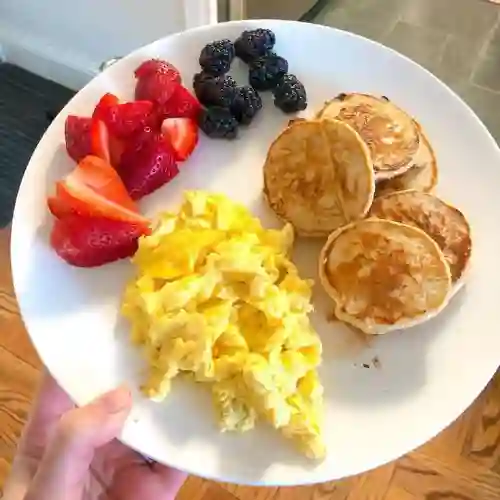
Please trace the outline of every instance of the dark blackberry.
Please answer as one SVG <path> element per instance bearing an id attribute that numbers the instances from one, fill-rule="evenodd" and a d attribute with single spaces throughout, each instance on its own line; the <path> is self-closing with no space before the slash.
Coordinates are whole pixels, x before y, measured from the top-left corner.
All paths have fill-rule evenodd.
<path id="1" fill-rule="evenodd" d="M 240 124 L 247 125 L 251 122 L 254 117 L 262 107 L 262 101 L 260 96 L 256 90 L 250 86 L 240 86 L 242 87 L 237 87 L 234 99 L 231 105 L 230 110 L 232 114 Z"/>
<path id="2" fill-rule="evenodd" d="M 249 82 L 255 89 L 263 91 L 273 89 L 281 79 L 288 71 L 288 61 L 272 52 L 267 54 L 254 60 L 250 63 L 249 76 Z"/>
<path id="3" fill-rule="evenodd" d="M 236 55 L 237 56 L 247 63 L 264 55 L 272 49 L 275 43 L 275 35 L 270 29 L 255 29 L 257 30 L 243 31 L 234 44 Z"/>
<path id="4" fill-rule="evenodd" d="M 236 84 L 235 80 L 230 76 L 226 76 L 222 75 L 218 76 L 211 75 L 205 72 L 195 74 L 193 81 L 193 85 L 194 91 L 199 101 L 206 106 L 217 106 L 229 108 L 233 100 L 235 92 Z"/>
<path id="5" fill-rule="evenodd" d="M 228 72 L 230 68 L 231 63 L 235 56 L 235 49 L 233 43 L 228 39 L 225 39 L 216 41 L 206 45 L 202 50 L 199 59 L 199 63 L 203 70 L 214 75 L 220 75 Z"/>
<path id="6" fill-rule="evenodd" d="M 199 116 L 198 121 L 200 129 L 209 137 L 214 138 L 236 139 L 238 132 L 238 123 L 229 110 L 221 107 L 208 107 L 210 108 L 203 109 Z"/>
<path id="7" fill-rule="evenodd" d="M 306 109 L 307 105 L 307 98 L 306 91 L 302 83 L 298 80 L 296 76 L 292 74 L 286 74 L 274 89 L 273 88 L 274 102 L 275 106 L 279 108 L 286 113 L 292 113 Z"/>

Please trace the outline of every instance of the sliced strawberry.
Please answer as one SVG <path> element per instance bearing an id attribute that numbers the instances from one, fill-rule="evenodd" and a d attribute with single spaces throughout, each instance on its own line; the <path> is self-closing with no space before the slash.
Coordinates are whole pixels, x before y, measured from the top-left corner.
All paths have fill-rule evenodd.
<path id="1" fill-rule="evenodd" d="M 144 126 L 147 122 L 149 116 L 153 109 L 153 103 L 150 101 L 135 101 L 109 106 L 103 109 L 100 114 L 101 118 L 106 124 L 111 135 L 121 139 L 125 139 L 129 137 L 138 129 Z"/>
<path id="2" fill-rule="evenodd" d="M 149 231 L 150 221 L 138 213 L 137 206 L 128 194 L 124 185 L 115 169 L 100 158 L 89 156 L 79 163 L 78 167 L 63 180 L 56 183 L 56 197 L 58 205 L 54 208 L 54 202 L 48 201 L 49 207 L 57 217 L 64 215 L 65 211 L 71 211 L 81 215 L 106 217 L 110 219 L 126 221 L 141 225 L 145 232 Z"/>
<path id="3" fill-rule="evenodd" d="M 148 127 L 136 140 L 129 143 L 122 156 L 122 160 L 119 169 L 120 175 L 132 199 L 137 200 L 157 189 L 174 178 L 179 172 L 176 160 L 176 153 L 172 146 L 169 142 L 162 134 L 153 132 Z"/>
<path id="4" fill-rule="evenodd" d="M 92 152 L 91 139 L 91 119 L 89 118 L 70 115 L 66 118 L 65 127 L 65 140 L 67 152 L 72 159 L 77 162 L 79 161 Z"/>
<path id="5" fill-rule="evenodd" d="M 194 150 L 198 142 L 198 129 L 197 122 L 189 118 L 167 118 L 162 125 L 162 133 L 170 142 L 176 153 L 177 160 L 182 161 L 186 160 Z"/>
<path id="6" fill-rule="evenodd" d="M 180 83 L 181 83 L 181 78 L 180 74 L 178 70 L 175 66 L 168 62 L 163 60 L 157 59 L 153 59 L 143 62 L 135 71 L 135 75 L 137 79 L 145 78 L 153 74 L 159 74 L 170 75 L 174 79 Z"/>
<path id="7" fill-rule="evenodd" d="M 119 100 L 118 97 L 110 93 L 106 93 L 100 100 L 95 109 L 93 113 L 92 118 L 100 119 L 103 120 L 103 114 L 107 108 L 119 104 Z"/>
<path id="8" fill-rule="evenodd" d="M 197 98 L 187 89 L 183 85 L 178 85 L 172 97 L 164 104 L 160 107 L 160 111 L 164 118 L 184 117 L 189 118 L 197 119 L 201 110 L 201 105 Z"/>
<path id="9" fill-rule="evenodd" d="M 140 101 L 144 100 L 153 102 L 162 105 L 168 101 L 172 96 L 177 88 L 179 82 L 177 76 L 173 73 L 169 74 L 157 73 L 154 73 L 138 79 L 135 90 L 135 99 Z"/>
<path id="10" fill-rule="evenodd" d="M 71 265 L 82 267 L 95 267 L 131 256 L 137 251 L 138 239 L 143 233 L 143 228 L 137 224 L 98 217 L 86 217 L 78 215 L 70 215 L 64 218 L 55 221 L 51 234 L 51 245 L 59 256 Z"/>
<path id="11" fill-rule="evenodd" d="M 108 129 L 106 125 L 102 120 L 93 118 L 91 126 L 91 134 L 92 154 L 102 159 L 108 163 L 111 163 L 111 158 L 110 149 L 109 145 L 110 141 Z"/>
<path id="12" fill-rule="evenodd" d="M 58 218 L 62 218 L 72 214 L 76 213 L 71 206 L 67 204 L 64 200 L 56 196 L 52 196 L 47 198 L 47 204 L 50 211 L 54 217 Z"/>

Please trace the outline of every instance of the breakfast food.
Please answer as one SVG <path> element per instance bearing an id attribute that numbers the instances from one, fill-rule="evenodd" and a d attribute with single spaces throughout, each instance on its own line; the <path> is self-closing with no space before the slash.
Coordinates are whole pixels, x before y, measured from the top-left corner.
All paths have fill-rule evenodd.
<path id="1" fill-rule="evenodd" d="M 259 29 L 243 31 L 240 36 L 236 40 L 234 44 L 237 57 L 248 63 L 266 54 L 274 47 L 276 40 L 276 36 L 271 30 L 259 28 Z"/>
<path id="2" fill-rule="evenodd" d="M 256 59 L 251 61 L 249 65 L 249 82 L 251 86 L 257 90 L 262 91 L 273 90 L 288 71 L 288 61 L 273 52 L 270 52 Z"/>
<path id="3" fill-rule="evenodd" d="M 208 136 L 214 138 L 235 139 L 238 134 L 238 127 L 233 124 L 228 113 L 241 125 L 249 125 L 258 112 L 262 109 L 262 100 L 258 91 L 272 90 L 276 107 L 287 113 L 294 113 L 307 108 L 307 97 L 305 88 L 295 75 L 288 74 L 288 61 L 271 50 L 275 46 L 276 38 L 271 30 L 259 28 L 241 33 L 234 43 L 227 39 L 215 41 L 204 46 L 200 54 L 199 61 L 202 71 L 194 75 L 193 84 L 194 91 L 200 103 L 207 108 L 198 115 L 199 128 Z M 230 69 L 231 63 L 235 56 L 240 58 L 249 65 L 249 85 L 239 86 L 232 76 L 226 74 Z M 225 108 L 228 112 L 220 111 Z"/>
<path id="4" fill-rule="evenodd" d="M 336 317 L 368 334 L 375 335 L 416 325 L 426 321 L 441 311 L 447 303 L 451 289 L 451 278 L 450 269 L 443 253 L 435 241 L 423 231 L 412 226 L 382 219 L 370 218 L 347 225 L 331 234 L 321 252 L 319 263 L 319 275 L 324 288 L 334 302 Z"/>
<path id="5" fill-rule="evenodd" d="M 165 103 L 172 97 L 181 81 L 181 77 L 177 68 L 169 62 L 157 59 L 154 59 L 143 62 L 135 71 L 135 75 L 137 80 L 135 91 L 135 96 L 136 100 L 147 100 L 161 105 Z"/>
<path id="6" fill-rule="evenodd" d="M 138 213 L 137 207 L 113 167 L 100 158 L 87 155 L 67 177 L 56 184 L 56 193 L 47 199 L 48 207 L 55 219 L 50 236 L 51 246 L 59 256 L 71 265 L 82 267 L 92 267 L 102 265 L 123 258 L 132 256 L 137 249 L 137 241 L 139 236 L 150 233 L 150 221 Z"/>
<path id="7" fill-rule="evenodd" d="M 335 118 L 350 124 L 361 136 L 370 149 L 377 181 L 398 176 L 410 169 L 413 165 L 412 161 L 419 148 L 419 133 L 415 122 L 411 117 L 387 99 L 379 98 L 365 94 L 351 93 L 353 94 L 341 94 L 334 99 L 327 102 L 316 118 Z"/>
<path id="8" fill-rule="evenodd" d="M 298 111 L 305 110 L 307 106 L 307 97 L 304 85 L 299 81 L 295 75 L 289 74 L 285 74 L 279 81 L 273 90 L 274 101 L 274 105 L 286 113 L 294 113 Z"/>
<path id="9" fill-rule="evenodd" d="M 199 63 L 203 70 L 210 74 L 217 75 L 227 73 L 235 56 L 235 48 L 231 40 L 223 39 L 207 44 L 202 50 L 199 59 Z"/>
<path id="10" fill-rule="evenodd" d="M 438 180 L 438 170 L 436 156 L 430 143 L 422 128 L 417 124 L 419 132 L 419 148 L 412 161 L 413 165 L 409 170 L 402 174 L 391 179 L 381 180 L 376 183 L 376 190 L 375 197 L 398 191 L 402 191 L 412 189 L 419 191 L 428 192 L 432 191 L 436 185 Z"/>
<path id="11" fill-rule="evenodd" d="M 238 122 L 227 108 L 219 107 L 214 106 L 203 110 L 199 119 L 199 128 L 209 137 L 214 138 L 235 139 L 238 135 Z"/>
<path id="12" fill-rule="evenodd" d="M 325 452 L 322 436 L 322 389 L 317 372 L 321 357 L 321 343 L 308 318 L 311 309 L 311 283 L 300 278 L 296 268 L 288 257 L 293 241 L 293 231 L 288 224 L 281 230 L 268 230 L 244 207 L 223 196 L 199 191 L 185 192 L 185 200 L 179 212 L 162 214 L 158 225 L 151 235 L 140 239 L 139 248 L 133 259 L 138 275 L 127 285 L 121 310 L 131 323 L 133 341 L 142 347 L 149 365 L 149 377 L 144 387 L 147 397 L 160 401 L 168 395 L 173 378 L 181 374 L 189 374 L 198 382 L 207 384 L 211 390 L 221 429 L 225 431 L 246 431 L 253 428 L 258 419 L 264 419 L 290 439 L 309 457 L 322 458 Z"/>
<path id="13" fill-rule="evenodd" d="M 404 191 L 392 193 L 376 199 L 371 207 L 370 216 L 391 220 L 419 228 L 429 235 L 440 247 L 450 267 L 453 284 L 459 283 L 469 263 L 472 247 L 469 224 L 463 214 L 457 209 L 447 204 L 432 194 L 415 191 Z"/>
<path id="14" fill-rule="evenodd" d="M 371 205 L 374 193 L 374 175 L 369 150 L 352 127 L 340 121 L 324 119 L 326 120 L 299 121 L 286 128 L 271 145 L 264 166 L 264 193 L 270 206 L 279 217 L 293 225 L 298 234 L 305 236 L 326 236 L 339 227 L 365 216 Z"/>

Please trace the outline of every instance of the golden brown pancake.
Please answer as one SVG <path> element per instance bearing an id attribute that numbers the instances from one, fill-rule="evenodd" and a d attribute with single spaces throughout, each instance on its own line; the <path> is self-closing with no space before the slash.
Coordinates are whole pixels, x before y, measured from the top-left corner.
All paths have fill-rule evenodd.
<path id="1" fill-rule="evenodd" d="M 419 148 L 419 134 L 416 124 L 410 116 L 387 99 L 359 93 L 341 94 L 327 103 L 317 115 L 317 119 L 330 118 L 338 119 L 351 125 L 361 136 L 368 146 L 372 157 L 376 180 L 387 179 L 400 175 L 410 169 L 413 165 L 412 161 Z"/>
<path id="2" fill-rule="evenodd" d="M 335 314 L 337 318 L 350 324 L 368 334 L 383 334 L 389 331 L 417 325 L 435 316 L 446 304 L 451 288 L 451 278 L 450 269 L 441 249 L 425 232 L 415 227 L 387 220 L 371 218 L 349 224 L 331 234 L 321 252 L 319 264 L 319 273 L 322 285 L 335 304 Z"/>
<path id="3" fill-rule="evenodd" d="M 457 283 L 464 274 L 470 260 L 472 244 L 469 224 L 463 214 L 457 209 L 451 206 L 432 194 L 415 191 L 403 191 L 389 194 L 374 200 L 369 216 L 396 221 L 417 227 L 427 233 L 440 247 L 450 267 L 453 282 Z"/>
<path id="4" fill-rule="evenodd" d="M 365 216 L 372 204 L 374 192 L 374 174 L 369 150 L 355 130 L 346 123 L 335 120 L 326 119 L 294 122 L 282 132 L 270 147 L 264 167 L 264 192 L 271 207 L 280 218 L 292 224 L 300 236 L 326 236 L 338 227 Z"/>
<path id="5" fill-rule="evenodd" d="M 413 159 L 411 168 L 406 172 L 398 176 L 391 179 L 381 180 L 376 183 L 376 190 L 375 197 L 398 191 L 402 191 L 411 189 L 424 192 L 429 192 L 433 190 L 437 183 L 438 179 L 438 168 L 435 154 L 429 141 L 422 128 L 417 124 L 420 136 L 419 143 L 419 148 Z"/>

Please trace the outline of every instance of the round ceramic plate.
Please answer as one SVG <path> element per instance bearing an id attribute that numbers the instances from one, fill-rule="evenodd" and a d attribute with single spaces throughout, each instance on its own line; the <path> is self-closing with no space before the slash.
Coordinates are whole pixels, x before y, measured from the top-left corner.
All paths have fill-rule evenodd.
<path id="1" fill-rule="evenodd" d="M 15 209 L 12 238 L 12 264 L 16 292 L 27 329 L 44 363 L 77 403 L 82 404 L 124 381 L 137 388 L 145 370 L 140 355 L 129 345 L 127 325 L 118 314 L 123 286 L 134 270 L 127 260 L 95 269 L 77 269 L 60 260 L 47 243 L 51 222 L 44 200 L 56 181 L 74 167 L 64 148 L 64 121 L 68 114 L 89 115 L 104 92 L 112 92 L 125 99 L 133 97 L 134 70 L 143 60 L 157 56 L 175 63 L 188 85 L 198 68 L 199 51 L 207 42 L 223 38 L 235 39 L 245 28 L 270 27 L 277 35 L 276 51 L 289 60 L 290 70 L 304 82 L 309 97 L 308 116 L 318 110 L 324 101 L 342 92 L 364 92 L 387 96 L 421 122 L 436 150 L 440 168 L 439 195 L 459 207 L 469 218 L 473 233 L 473 261 L 468 283 L 439 317 L 420 327 L 374 339 L 368 344 L 347 329 L 328 321 L 331 306 L 319 287 L 315 288 L 313 321 L 324 343 L 324 359 L 320 372 L 325 389 L 327 459 L 317 465 L 302 457 L 279 433 L 263 425 L 243 435 L 218 433 L 207 388 L 180 381 L 164 404 L 145 400 L 136 389 L 134 408 L 121 437 L 125 443 L 156 460 L 207 478 L 248 484 L 287 485 L 324 481 L 362 472 L 399 457 L 433 437 L 467 408 L 493 375 L 500 361 L 499 309 L 500 285 L 500 232 L 497 228 L 500 218 L 500 152 L 490 134 L 467 105 L 430 73 L 396 52 L 355 35 L 317 25 L 277 21 L 243 21 L 204 27 L 166 38 L 134 52 L 96 78 L 73 98 L 46 132 L 36 150 L 25 173 Z M 289 119 L 272 105 L 272 96 L 265 94 L 263 111 L 237 141 L 211 140 L 204 137 L 175 180 L 141 202 L 139 207 L 149 216 L 178 205 L 184 189 L 198 188 L 223 192 L 251 208 L 268 226 L 280 225 L 262 201 L 262 167 L 268 147 Z M 321 243 L 298 242 L 295 257 L 303 277 L 316 277 L 316 262 Z M 231 73 L 241 83 L 246 83 L 246 67 L 236 60 Z"/>

